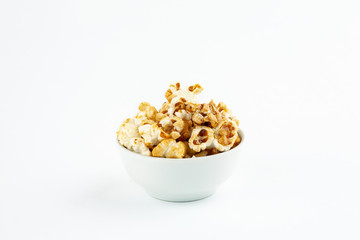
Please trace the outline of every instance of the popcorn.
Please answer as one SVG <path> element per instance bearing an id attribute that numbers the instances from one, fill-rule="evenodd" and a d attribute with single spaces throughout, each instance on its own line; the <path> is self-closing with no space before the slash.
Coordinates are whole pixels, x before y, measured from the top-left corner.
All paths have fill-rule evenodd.
<path id="1" fill-rule="evenodd" d="M 215 148 L 211 148 L 207 150 L 209 156 L 210 155 L 211 155 L 219 153 L 219 151 Z"/>
<path id="2" fill-rule="evenodd" d="M 178 158 L 200 157 L 207 156 L 230 150 L 240 144 L 241 139 L 237 132 L 239 124 L 239 120 L 233 116 L 231 112 L 223 102 L 217 104 L 212 100 L 208 103 L 199 104 L 196 100 L 196 95 L 200 93 L 203 89 L 198 83 L 185 89 L 181 88 L 180 83 L 170 85 L 165 94 L 166 101 L 162 105 L 158 112 L 155 107 L 146 102 L 142 102 L 138 107 L 140 111 L 134 118 L 130 118 L 124 121 L 117 133 L 119 143 L 133 151 L 145 155 L 157 157 Z"/>
<path id="3" fill-rule="evenodd" d="M 186 152 L 186 145 L 182 142 L 177 142 L 173 139 L 166 139 L 162 141 L 153 149 L 152 154 L 153 156 L 158 157 L 177 158 L 182 158 L 185 156 Z"/>
<path id="4" fill-rule="evenodd" d="M 156 122 L 160 122 L 161 120 L 167 116 L 166 114 L 162 113 L 160 113 L 160 112 L 156 114 Z"/>
<path id="5" fill-rule="evenodd" d="M 220 112 L 216 106 L 213 100 L 211 100 L 209 104 L 210 109 L 211 111 L 214 115 L 216 117 L 216 121 L 221 121 L 222 119 L 221 113 Z"/>
<path id="6" fill-rule="evenodd" d="M 160 122 L 159 123 L 160 127 L 168 134 L 169 134 L 175 139 L 179 138 L 181 136 L 181 132 L 182 132 L 185 125 L 184 121 L 181 118 L 177 117 L 171 117 L 165 116 L 167 117 L 162 118 Z"/>
<path id="7" fill-rule="evenodd" d="M 169 101 L 167 102 L 171 102 L 171 100 L 175 97 L 173 91 L 175 92 L 179 90 L 180 90 L 180 83 L 176 83 L 175 85 L 173 84 L 172 83 L 169 87 L 171 88 L 167 90 L 165 94 L 165 98 Z"/>
<path id="8" fill-rule="evenodd" d="M 168 102 L 164 102 L 162 106 L 159 110 L 159 113 L 167 114 L 170 107 L 170 104 Z"/>
<path id="9" fill-rule="evenodd" d="M 202 125 L 205 121 L 205 117 L 201 114 L 197 112 L 195 112 L 192 117 L 193 124 L 194 123 L 198 125 Z"/>
<path id="10" fill-rule="evenodd" d="M 197 126 L 192 132 L 189 142 L 189 147 L 193 150 L 197 152 L 201 152 L 199 151 L 204 150 L 207 148 L 211 146 L 214 139 L 214 132 L 210 127 L 202 126 Z"/>
<path id="11" fill-rule="evenodd" d="M 145 113 L 145 115 L 148 119 L 155 120 L 155 117 L 157 112 L 156 108 L 152 106 L 148 103 L 147 102 L 143 102 L 138 106 L 140 107 L 138 107 L 140 111 Z"/>
<path id="12" fill-rule="evenodd" d="M 178 97 L 182 97 L 188 101 L 191 102 L 195 102 L 194 99 L 196 94 L 198 94 L 204 89 L 198 84 L 196 84 L 192 86 L 189 86 L 188 89 L 184 90 L 180 88 L 180 83 L 176 83 L 175 85 L 173 84 L 170 85 L 169 88 L 165 94 L 165 96 L 168 101 L 168 102 L 172 102 L 173 98 Z"/>
<path id="13" fill-rule="evenodd" d="M 239 135 L 237 133 L 237 137 L 232 147 L 231 148 L 231 149 L 239 145 L 241 141 L 241 139 Z"/>
<path id="14" fill-rule="evenodd" d="M 229 119 L 236 123 L 237 126 L 239 126 L 239 121 L 236 117 L 232 116 L 230 117 L 229 118 Z"/>
<path id="15" fill-rule="evenodd" d="M 193 155 L 195 157 L 200 157 L 207 156 L 208 155 L 208 151 L 204 150 L 200 152 Z"/>
<path id="16" fill-rule="evenodd" d="M 186 141 L 190 138 L 192 130 L 192 121 L 190 120 L 183 120 L 184 124 L 184 126 L 181 132 L 180 133 L 181 135 L 178 140 L 182 141 Z"/>
<path id="17" fill-rule="evenodd" d="M 133 151 L 141 154 L 144 155 L 150 156 L 151 154 L 150 150 L 149 150 L 144 141 L 144 139 L 137 137 L 135 138 L 131 138 L 128 149 L 132 150 Z"/>
<path id="18" fill-rule="evenodd" d="M 117 137 L 120 144 L 128 148 L 129 148 L 130 140 L 133 138 L 140 137 L 140 135 L 138 131 L 137 125 L 135 124 L 135 120 L 131 118 L 127 118 L 120 127 L 118 132 L 117 133 Z"/>
<path id="19" fill-rule="evenodd" d="M 232 113 L 231 112 L 223 102 L 220 102 L 217 106 L 218 109 L 222 117 L 225 118 L 231 117 Z"/>
<path id="20" fill-rule="evenodd" d="M 139 132 L 141 136 L 144 140 L 146 145 L 147 146 L 151 147 L 158 144 L 159 142 L 165 138 L 169 138 L 170 136 L 163 131 L 156 123 L 152 123 L 154 124 L 146 124 L 139 127 Z"/>
<path id="21" fill-rule="evenodd" d="M 238 128 L 236 124 L 236 123 L 230 120 L 223 120 L 216 129 L 215 131 L 214 138 L 214 147 L 220 151 L 228 151 L 234 144 L 238 136 L 238 132 L 237 134 Z"/>
<path id="22" fill-rule="evenodd" d="M 200 107 L 200 104 L 189 102 L 187 102 L 186 105 L 185 110 L 188 112 L 193 113 L 197 111 Z"/>
<path id="23" fill-rule="evenodd" d="M 142 139 L 139 133 L 134 119 L 128 118 L 120 127 L 118 132 L 117 133 L 118 142 L 130 150 L 140 153 L 144 155 L 150 155 L 150 151 L 145 144 L 144 139 Z"/>
<path id="24" fill-rule="evenodd" d="M 185 158 L 189 158 L 195 155 L 196 153 L 197 155 L 197 152 L 191 149 L 188 142 L 187 141 L 185 142 L 184 143 L 186 147 L 186 153 Z"/>
<path id="25" fill-rule="evenodd" d="M 218 153 L 219 151 L 215 148 L 209 148 L 211 149 L 204 150 L 200 152 L 193 155 L 193 157 L 200 157 L 213 155 Z"/>
<path id="26" fill-rule="evenodd" d="M 139 127 L 141 124 L 143 120 L 147 120 L 147 118 L 145 112 L 139 112 L 134 118 L 134 122 L 137 127 Z"/>
<path id="27" fill-rule="evenodd" d="M 176 116 L 182 119 L 186 120 L 190 120 L 192 117 L 192 116 L 191 112 L 188 112 L 188 111 L 184 109 L 182 109 L 178 110 L 176 113 L 175 111 L 175 116 Z"/>
<path id="28" fill-rule="evenodd" d="M 193 86 L 191 86 L 184 90 L 180 88 L 180 83 L 176 83 L 175 85 L 170 85 L 170 88 L 165 95 L 170 104 L 170 106 L 168 110 L 169 115 L 172 116 L 176 110 L 183 109 L 185 108 L 185 103 L 187 102 L 196 103 L 195 95 L 199 94 L 203 89 L 199 84 L 197 84 Z"/>
<path id="29" fill-rule="evenodd" d="M 197 94 L 202 93 L 200 92 L 204 89 L 198 84 L 194 84 L 196 85 L 190 86 L 188 87 L 188 91 L 195 93 L 193 94 Z"/>

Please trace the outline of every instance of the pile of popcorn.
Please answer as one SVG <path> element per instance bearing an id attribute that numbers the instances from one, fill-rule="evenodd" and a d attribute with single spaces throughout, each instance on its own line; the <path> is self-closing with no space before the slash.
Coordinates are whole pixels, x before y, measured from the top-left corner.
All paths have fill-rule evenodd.
<path id="1" fill-rule="evenodd" d="M 238 134 L 238 128 L 239 122 L 232 114 L 225 104 L 221 102 L 216 105 L 212 99 L 209 103 L 198 104 L 195 98 L 203 89 L 198 83 L 185 89 L 180 89 L 180 83 L 171 84 L 165 95 L 167 101 L 163 103 L 162 107 L 158 110 L 153 106 L 146 102 L 142 102 L 139 107 L 140 112 L 133 118 L 126 119 L 122 124 L 117 134 L 118 141 L 126 148 L 133 151 L 144 155 L 157 157 L 176 158 L 184 158 L 205 156 L 227 151 L 237 146 L 241 140 Z"/>

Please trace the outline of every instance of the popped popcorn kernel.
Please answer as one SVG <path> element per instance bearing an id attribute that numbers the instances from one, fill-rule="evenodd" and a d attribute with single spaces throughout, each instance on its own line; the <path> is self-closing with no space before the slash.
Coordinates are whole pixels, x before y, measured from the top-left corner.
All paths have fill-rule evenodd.
<path id="1" fill-rule="evenodd" d="M 148 103 L 147 102 L 143 102 L 138 106 L 140 107 L 138 107 L 140 111 L 145 113 L 145 115 L 148 119 L 155 120 L 155 119 L 157 112 L 156 108 L 152 106 Z"/>
<path id="2" fill-rule="evenodd" d="M 234 144 L 237 138 L 238 134 L 237 132 L 238 130 L 236 123 L 232 121 L 227 120 L 223 120 L 225 121 L 221 122 L 215 131 L 214 138 L 214 147 L 220 151 L 228 151 Z"/>
<path id="3" fill-rule="evenodd" d="M 177 158 L 182 158 L 185 156 L 186 152 L 186 145 L 182 142 L 177 142 L 173 139 L 166 139 L 162 141 L 153 149 L 152 154 L 153 156 L 158 157 Z"/>
<path id="4" fill-rule="evenodd" d="M 202 126 L 197 126 L 192 132 L 191 136 L 189 140 L 189 147 L 194 150 L 194 151 L 199 152 L 202 150 L 205 150 L 206 148 L 211 146 L 214 139 L 214 132 L 210 127 Z"/>

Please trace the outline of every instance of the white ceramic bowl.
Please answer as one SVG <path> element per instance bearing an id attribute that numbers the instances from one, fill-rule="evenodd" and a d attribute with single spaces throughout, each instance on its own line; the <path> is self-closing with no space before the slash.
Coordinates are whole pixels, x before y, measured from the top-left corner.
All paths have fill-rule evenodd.
<path id="1" fill-rule="evenodd" d="M 214 155 L 196 158 L 175 159 L 169 158 L 161 158 L 142 155 L 131 151 L 120 145 L 121 153 L 124 165 L 128 173 L 133 180 L 145 189 L 148 194 L 155 198 L 167 201 L 192 201 L 205 198 L 213 194 L 221 183 L 223 183 L 230 175 L 239 159 L 240 150 L 243 144 L 244 138 L 243 132 L 239 129 L 239 134 L 242 140 L 238 146 L 228 151 Z"/>

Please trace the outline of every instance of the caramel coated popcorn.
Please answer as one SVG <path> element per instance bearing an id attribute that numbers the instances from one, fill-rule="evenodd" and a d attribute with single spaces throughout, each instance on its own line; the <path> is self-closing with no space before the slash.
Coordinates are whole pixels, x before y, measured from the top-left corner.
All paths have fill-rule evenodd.
<path id="1" fill-rule="evenodd" d="M 199 104 L 196 100 L 196 95 L 200 93 L 203 89 L 198 83 L 185 89 L 181 88 L 180 83 L 175 84 L 171 84 L 165 94 L 166 101 L 159 110 L 147 102 L 142 102 L 139 106 L 140 112 L 133 118 L 129 118 L 124 121 L 117 132 L 117 138 L 120 144 L 132 151 L 148 156 L 172 158 L 183 158 L 207 156 L 230 150 L 240 144 L 241 139 L 238 133 L 239 120 L 234 117 L 231 112 L 223 102 L 216 104 L 212 100 L 208 103 Z"/>

